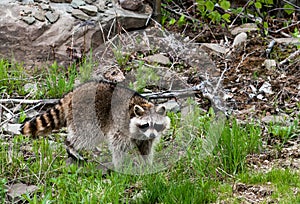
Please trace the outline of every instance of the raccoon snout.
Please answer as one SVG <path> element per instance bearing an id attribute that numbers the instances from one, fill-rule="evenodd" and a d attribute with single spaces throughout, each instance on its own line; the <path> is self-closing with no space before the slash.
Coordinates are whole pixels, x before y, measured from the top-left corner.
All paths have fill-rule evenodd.
<path id="1" fill-rule="evenodd" d="M 150 139 L 153 139 L 157 136 L 153 133 L 151 133 L 149 136 Z"/>

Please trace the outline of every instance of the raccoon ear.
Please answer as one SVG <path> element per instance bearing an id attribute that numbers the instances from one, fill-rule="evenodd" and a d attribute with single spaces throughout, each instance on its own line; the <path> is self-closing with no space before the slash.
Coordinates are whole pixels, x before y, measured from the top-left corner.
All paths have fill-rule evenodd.
<path id="1" fill-rule="evenodd" d="M 141 106 L 137 105 L 135 105 L 134 108 L 134 114 L 137 116 L 142 116 L 143 115 L 145 111 L 144 110 Z"/>
<path id="2" fill-rule="evenodd" d="M 166 113 L 166 107 L 163 105 L 159 105 L 156 109 L 156 113 L 157 113 L 161 115 L 165 115 Z"/>

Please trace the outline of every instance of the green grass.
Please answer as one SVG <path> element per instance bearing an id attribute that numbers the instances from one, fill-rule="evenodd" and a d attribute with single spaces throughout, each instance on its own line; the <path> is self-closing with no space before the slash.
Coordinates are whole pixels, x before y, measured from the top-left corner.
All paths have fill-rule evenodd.
<path id="1" fill-rule="evenodd" d="M 59 67 L 59 66 L 55 61 L 51 66 L 44 68 L 36 68 L 36 72 L 39 73 L 36 77 L 31 77 L 24 68 L 20 64 L 8 61 L 4 59 L 0 59 L 0 93 L 2 93 L 2 96 L 9 96 L 16 93 L 21 96 L 24 96 L 30 93 L 29 97 L 33 99 L 39 98 L 58 98 L 73 89 L 77 73 L 75 65 L 68 68 Z M 32 91 L 31 89 L 25 90 L 24 86 L 27 84 L 37 84 L 37 91 Z"/>
<path id="2" fill-rule="evenodd" d="M 267 172 L 250 172 L 242 174 L 238 176 L 239 181 L 248 184 L 265 185 L 270 186 L 273 191 L 271 198 L 279 200 L 283 203 L 299 203 L 300 199 L 300 193 L 296 190 L 300 188 L 300 177 L 299 172 L 296 172 L 289 169 L 280 169 L 274 168 Z"/>
<path id="3" fill-rule="evenodd" d="M 143 93 L 144 89 L 148 86 L 146 85 L 150 85 L 154 86 L 157 85 L 160 79 L 159 75 L 157 74 L 155 69 L 154 68 L 145 66 L 143 61 L 139 61 L 138 67 L 136 70 L 136 81 L 130 83 L 129 87 L 134 90 L 140 93 Z"/>
<path id="4" fill-rule="evenodd" d="M 168 169 L 154 174 L 132 176 L 114 172 L 104 178 L 101 171 L 97 170 L 96 163 L 90 162 L 81 167 L 74 164 L 66 167 L 65 162 L 67 155 L 63 145 L 63 138 L 58 134 L 50 136 L 52 139 L 33 139 L 16 135 L 10 143 L 1 138 L 0 155 L 0 200 L 4 201 L 6 192 L 3 186 L 19 182 L 38 186 L 38 190 L 34 194 L 23 195 L 22 199 L 30 203 L 108 203 L 212 203 L 220 199 L 225 199 L 229 197 L 233 200 L 230 185 L 235 181 L 247 184 L 254 184 L 265 185 L 269 183 L 274 192 L 271 198 L 299 202 L 299 194 L 294 195 L 290 193 L 292 189 L 300 187 L 300 175 L 289 170 L 273 170 L 267 173 L 258 173 L 250 171 L 246 168 L 245 160 L 246 154 L 257 152 L 261 146 L 260 133 L 260 128 L 254 124 L 240 125 L 235 121 L 225 123 L 221 136 L 213 152 L 204 158 L 199 157 L 204 142 L 199 135 L 208 133 L 214 116 L 203 115 L 194 115 L 191 119 L 198 127 L 197 135 L 188 151 L 188 154 Z M 234 177 L 227 177 L 230 173 Z"/>
<path id="5" fill-rule="evenodd" d="M 24 89 L 24 85 L 26 84 L 29 77 L 26 73 L 21 65 L 17 63 L 12 62 L 8 62 L 10 61 L 4 59 L 0 59 L 0 93 L 5 94 L 11 95 L 13 93 L 17 93 L 21 95 L 27 94 L 26 93 Z"/>
<path id="6" fill-rule="evenodd" d="M 85 56 L 82 62 L 79 67 L 79 78 L 81 83 L 83 83 L 91 79 L 92 75 L 92 72 L 95 64 L 92 59 L 92 51 L 90 51 L 90 55 L 89 56 Z M 75 76 L 75 74 L 71 74 L 71 76 Z"/>
<path id="7" fill-rule="evenodd" d="M 289 140 L 298 136 L 299 130 L 299 119 L 295 119 L 291 124 L 287 126 L 287 125 L 272 123 L 269 124 L 268 130 L 273 137 L 278 139 L 282 141 L 281 146 L 282 146 Z M 287 118 L 286 120 L 288 120 Z"/>
<path id="8" fill-rule="evenodd" d="M 46 98 L 58 98 L 62 96 L 73 89 L 76 77 L 77 76 L 76 69 L 74 66 L 70 67 L 66 70 L 64 70 L 64 68 L 59 67 L 57 63 L 55 62 L 48 68 L 48 72 L 46 75 L 46 80 L 45 82 L 42 86 L 42 90 L 44 90 L 40 93 Z"/>
<path id="9" fill-rule="evenodd" d="M 114 56 L 118 64 L 121 68 L 124 68 L 126 66 L 130 59 L 130 54 L 126 53 L 123 53 L 120 47 L 118 45 L 116 49 L 113 49 Z"/>
<path id="10" fill-rule="evenodd" d="M 248 154 L 257 153 L 261 145 L 261 140 L 260 136 L 261 134 L 260 127 L 256 125 L 250 124 L 245 125 L 244 127 L 238 124 L 236 120 L 233 120 L 231 123 L 226 125 L 222 133 L 218 146 L 215 150 L 215 155 L 219 155 L 220 163 L 220 167 L 226 172 L 230 174 L 235 174 L 239 172 L 244 170 L 246 157 Z"/>

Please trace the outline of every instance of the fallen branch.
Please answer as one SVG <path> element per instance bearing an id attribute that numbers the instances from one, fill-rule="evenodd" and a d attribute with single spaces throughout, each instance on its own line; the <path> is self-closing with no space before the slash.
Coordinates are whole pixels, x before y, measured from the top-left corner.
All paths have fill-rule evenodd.
<path id="1" fill-rule="evenodd" d="M 0 123 L 0 127 L 1 127 L 5 124 L 7 123 L 12 119 L 17 117 L 21 115 L 21 112 L 20 112 L 16 114 L 15 114 L 10 118 L 7 119 Z M 33 110 L 43 104 L 39 103 L 38 104 L 24 111 L 24 113 L 26 113 L 32 110 Z"/>
<path id="2" fill-rule="evenodd" d="M 0 99 L 0 104 L 14 103 L 27 104 L 35 104 L 39 103 L 46 104 L 51 104 L 49 105 L 57 103 L 59 99 L 47 99 L 35 100 L 19 99 Z"/>
<path id="3" fill-rule="evenodd" d="M 213 107 L 223 112 L 227 115 L 229 114 L 228 110 L 224 104 L 224 102 L 217 92 L 216 89 L 213 89 L 214 86 L 209 82 L 205 81 L 200 84 L 196 86 L 189 88 L 178 90 L 166 91 L 154 93 L 151 93 L 143 94 L 141 95 L 149 99 L 170 98 L 182 98 L 190 96 L 195 96 L 195 94 L 199 94 L 202 93 L 203 97 L 208 99 L 211 103 Z M 207 90 L 214 90 L 212 94 L 211 92 Z"/>
<path id="4" fill-rule="evenodd" d="M 187 19 L 193 22 L 196 22 L 200 24 L 202 23 L 201 21 L 197 19 L 187 15 L 181 12 L 179 12 L 175 10 L 171 9 L 164 5 L 162 5 L 163 8 L 168 11 L 175 14 L 180 17 L 181 16 L 183 16 Z"/>
<path id="5" fill-rule="evenodd" d="M 289 62 L 291 60 L 295 58 L 299 55 L 300 55 L 300 50 L 298 50 L 296 51 L 291 54 L 285 59 L 278 64 L 281 65 L 282 65 Z"/>
<path id="6" fill-rule="evenodd" d="M 178 90 L 167 91 L 152 93 L 140 94 L 143 96 L 149 99 L 169 98 L 181 98 L 189 96 L 194 96 L 192 95 L 199 94 L 201 91 L 203 89 L 199 87 L 202 85 L 198 85 L 190 88 Z"/>
<path id="7" fill-rule="evenodd" d="M 300 21 L 295 22 L 297 23 L 293 23 L 285 27 L 279 29 L 275 31 L 271 31 L 274 33 L 278 33 L 282 31 L 291 27 L 298 26 L 296 25 L 300 24 Z"/>

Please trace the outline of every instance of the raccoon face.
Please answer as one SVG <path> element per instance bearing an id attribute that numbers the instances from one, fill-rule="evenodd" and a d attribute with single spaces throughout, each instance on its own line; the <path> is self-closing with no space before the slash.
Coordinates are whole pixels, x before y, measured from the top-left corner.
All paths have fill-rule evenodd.
<path id="1" fill-rule="evenodd" d="M 141 106 L 137 105 L 134 106 L 134 111 L 135 117 L 133 117 L 130 121 L 130 131 L 131 135 L 134 139 L 145 140 L 158 138 L 169 128 L 170 124 L 170 120 L 168 116 L 166 116 L 166 111 L 165 107 L 161 105 L 157 107 L 152 107 L 148 110 L 144 110 Z"/>

